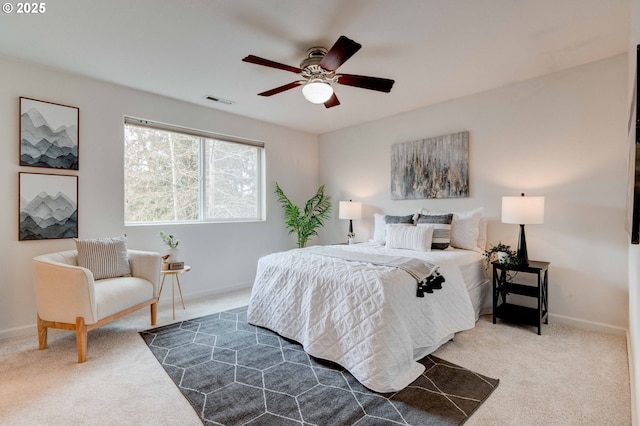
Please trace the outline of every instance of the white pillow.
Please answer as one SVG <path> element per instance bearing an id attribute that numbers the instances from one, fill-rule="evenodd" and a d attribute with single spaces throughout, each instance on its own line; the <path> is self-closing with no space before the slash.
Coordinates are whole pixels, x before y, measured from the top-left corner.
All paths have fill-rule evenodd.
<path id="1" fill-rule="evenodd" d="M 386 226 L 386 247 L 388 248 L 407 249 L 421 251 L 430 251 L 432 242 L 433 230 L 433 225 L 409 226 L 402 224 L 390 224 Z"/>
<path id="2" fill-rule="evenodd" d="M 481 233 L 481 228 L 480 224 L 482 218 L 483 206 L 474 210 L 461 212 L 454 212 L 453 219 L 451 225 L 451 246 L 458 248 L 476 251 L 480 251 L 481 237 L 484 237 L 484 246 L 486 243 L 486 226 L 484 236 Z M 435 215 L 442 214 L 423 209 L 421 214 L 426 215 Z"/>
<path id="3" fill-rule="evenodd" d="M 127 239 L 125 235 L 113 238 L 89 239 L 75 239 L 78 255 L 78 265 L 88 269 L 92 272 L 95 280 L 125 276 L 131 276 L 127 252 Z"/>
<path id="4" fill-rule="evenodd" d="M 487 218 L 483 217 L 481 217 L 479 226 L 478 247 L 483 253 L 486 249 L 487 241 L 487 234 L 488 222 Z"/>
<path id="5" fill-rule="evenodd" d="M 385 215 L 380 214 L 378 213 L 374 213 L 374 230 L 373 241 L 381 243 L 385 243 L 385 226 L 386 228 L 385 219 Z"/>
<path id="6" fill-rule="evenodd" d="M 478 238 L 480 234 L 480 221 L 483 209 L 482 207 L 475 210 L 463 212 L 454 213 L 452 224 L 451 241 L 452 246 L 459 248 L 478 251 Z"/>

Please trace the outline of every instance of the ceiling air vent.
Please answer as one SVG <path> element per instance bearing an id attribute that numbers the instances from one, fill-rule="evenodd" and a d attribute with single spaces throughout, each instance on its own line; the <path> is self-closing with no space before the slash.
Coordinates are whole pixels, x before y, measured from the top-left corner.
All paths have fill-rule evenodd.
<path id="1" fill-rule="evenodd" d="M 205 99 L 215 102 L 222 103 L 227 105 L 231 105 L 235 102 L 230 100 L 210 95 L 205 95 L 204 98 Z"/>

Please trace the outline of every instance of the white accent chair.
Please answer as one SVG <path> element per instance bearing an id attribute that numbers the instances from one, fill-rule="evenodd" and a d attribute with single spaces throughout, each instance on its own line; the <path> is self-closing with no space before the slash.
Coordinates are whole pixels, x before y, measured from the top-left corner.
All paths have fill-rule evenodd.
<path id="1" fill-rule="evenodd" d="M 156 325 L 156 317 L 161 265 L 161 259 L 159 253 L 134 250 L 127 250 L 128 258 L 132 276 L 94 280 L 93 275 L 88 269 L 78 266 L 76 250 L 39 255 L 33 259 L 33 276 L 37 309 L 37 319 L 39 350 L 47 349 L 47 328 L 55 328 L 75 331 L 79 364 L 85 362 L 87 349 L 87 333 L 91 330 L 144 307 L 150 305 L 151 325 Z"/>

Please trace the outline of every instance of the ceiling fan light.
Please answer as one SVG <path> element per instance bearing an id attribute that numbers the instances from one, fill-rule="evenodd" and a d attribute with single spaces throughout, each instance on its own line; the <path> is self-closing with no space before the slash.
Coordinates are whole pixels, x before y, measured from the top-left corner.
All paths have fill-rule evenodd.
<path id="1" fill-rule="evenodd" d="M 305 84 L 302 88 L 302 92 L 304 97 L 310 102 L 316 104 L 320 104 L 324 103 L 330 99 L 333 94 L 333 89 L 331 85 L 325 82 L 316 80 L 311 80 Z"/>

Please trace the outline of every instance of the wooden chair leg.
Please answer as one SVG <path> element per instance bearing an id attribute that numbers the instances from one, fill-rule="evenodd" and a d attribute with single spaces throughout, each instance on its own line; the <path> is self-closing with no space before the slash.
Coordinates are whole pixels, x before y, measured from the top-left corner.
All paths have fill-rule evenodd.
<path id="1" fill-rule="evenodd" d="M 37 317 L 37 327 L 38 331 L 39 349 L 43 350 L 47 348 L 47 338 L 48 330 L 44 323 L 39 316 L 38 314 Z"/>
<path id="2" fill-rule="evenodd" d="M 78 363 L 83 363 L 86 361 L 87 343 L 87 328 L 84 321 L 84 317 L 76 317 L 76 337 L 78 356 Z"/>
<path id="3" fill-rule="evenodd" d="M 151 323 L 152 327 L 154 325 L 156 325 L 157 313 L 157 303 L 152 303 L 150 306 Z"/>

